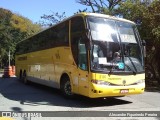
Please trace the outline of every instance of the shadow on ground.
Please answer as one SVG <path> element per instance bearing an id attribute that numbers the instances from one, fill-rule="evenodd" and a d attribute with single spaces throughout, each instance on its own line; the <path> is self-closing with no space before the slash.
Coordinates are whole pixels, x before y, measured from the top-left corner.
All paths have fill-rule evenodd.
<path id="1" fill-rule="evenodd" d="M 122 98 L 108 98 L 104 99 L 104 98 L 95 99 L 91 99 L 86 97 L 80 96 L 77 95 L 74 99 L 67 99 L 63 97 L 59 90 L 44 86 L 38 84 L 32 83 L 29 85 L 25 85 L 19 81 L 18 82 L 17 78 L 0 78 L 0 94 L 1 94 L 6 98 L 11 100 L 18 101 L 23 105 L 37 106 L 41 105 L 58 106 L 70 107 L 79 108 L 88 108 L 95 107 L 110 106 L 114 106 L 118 105 L 129 104 L 133 102 L 122 100 L 120 99 Z"/>

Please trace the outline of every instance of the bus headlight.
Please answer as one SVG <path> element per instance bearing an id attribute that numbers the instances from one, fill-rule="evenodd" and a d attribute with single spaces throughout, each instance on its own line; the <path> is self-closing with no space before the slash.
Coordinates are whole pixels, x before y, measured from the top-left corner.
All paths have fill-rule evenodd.
<path id="1" fill-rule="evenodd" d="M 109 86 L 111 84 L 109 82 L 101 80 L 91 80 L 92 83 L 99 85 L 105 85 Z"/>
<path id="2" fill-rule="evenodd" d="M 146 81 L 143 79 L 139 80 L 138 79 L 137 84 L 145 83 L 144 82 Z"/>

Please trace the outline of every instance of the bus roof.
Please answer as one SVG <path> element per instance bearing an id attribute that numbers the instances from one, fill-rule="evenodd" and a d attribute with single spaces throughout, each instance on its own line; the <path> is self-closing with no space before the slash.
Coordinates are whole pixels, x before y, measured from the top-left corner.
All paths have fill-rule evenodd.
<path id="1" fill-rule="evenodd" d="M 113 16 L 99 13 L 91 13 L 84 12 L 76 14 L 77 15 L 91 16 L 100 17 L 111 19 L 116 20 L 127 22 L 134 24 L 136 24 L 134 22 L 126 19 L 120 18 Z"/>

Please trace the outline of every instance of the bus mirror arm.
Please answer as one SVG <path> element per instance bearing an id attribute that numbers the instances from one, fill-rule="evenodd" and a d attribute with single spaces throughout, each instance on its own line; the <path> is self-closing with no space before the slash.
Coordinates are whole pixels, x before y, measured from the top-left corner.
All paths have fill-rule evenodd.
<path id="1" fill-rule="evenodd" d="M 90 50 L 91 50 L 91 46 L 92 44 L 90 40 L 91 36 L 90 29 L 86 28 L 85 31 L 87 38 L 86 37 L 87 49 Z"/>

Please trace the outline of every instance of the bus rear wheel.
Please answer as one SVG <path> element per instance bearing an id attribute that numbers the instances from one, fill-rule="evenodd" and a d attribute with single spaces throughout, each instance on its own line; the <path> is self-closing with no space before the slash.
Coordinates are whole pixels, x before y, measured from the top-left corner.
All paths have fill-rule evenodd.
<path id="1" fill-rule="evenodd" d="M 66 98 L 73 98 L 74 95 L 71 90 L 71 84 L 69 78 L 66 76 L 62 78 L 61 84 L 60 88 L 63 94 Z"/>

